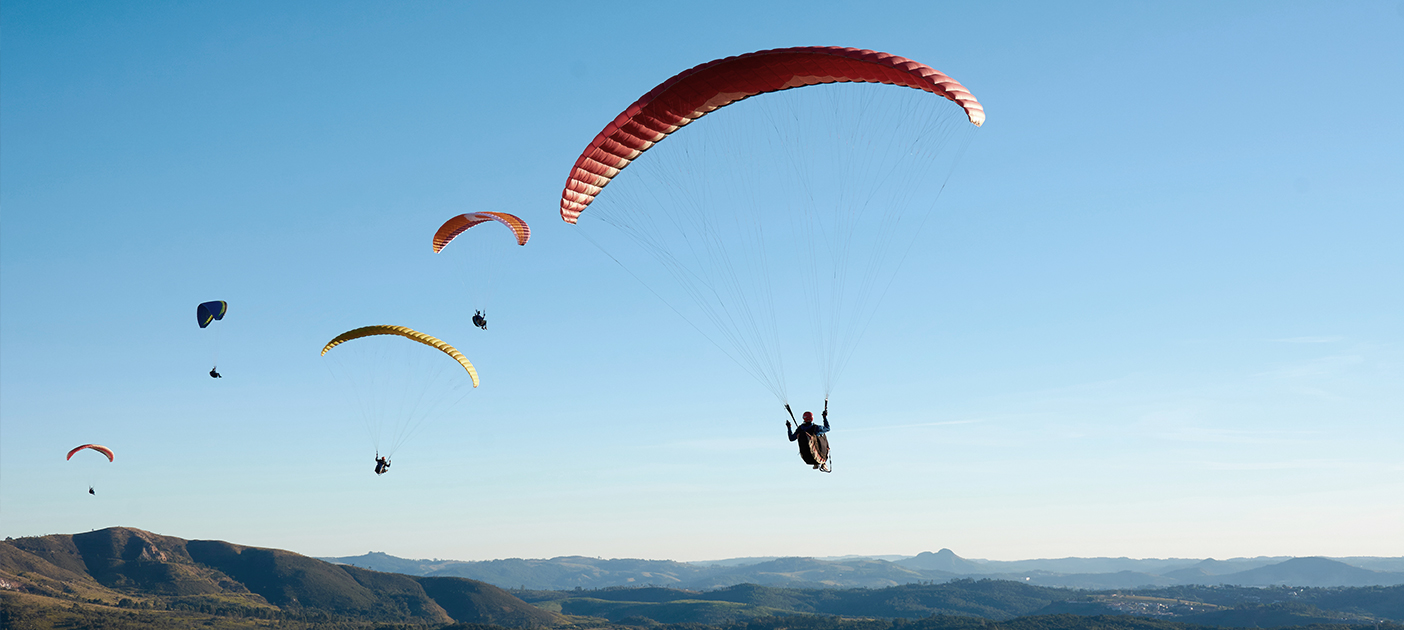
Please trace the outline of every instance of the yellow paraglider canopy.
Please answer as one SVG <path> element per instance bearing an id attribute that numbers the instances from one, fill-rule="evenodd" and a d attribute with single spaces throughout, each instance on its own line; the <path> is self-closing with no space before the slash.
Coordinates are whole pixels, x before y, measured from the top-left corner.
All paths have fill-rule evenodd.
<path id="1" fill-rule="evenodd" d="M 462 353 L 452 346 L 434 337 L 403 326 L 383 325 L 376 325 L 358 328 L 341 334 L 328 342 L 321 352 L 323 356 L 331 349 L 345 342 L 364 337 L 380 335 L 391 335 L 403 337 L 423 344 L 439 350 L 455 360 L 468 372 L 475 388 L 479 386 L 479 378 L 475 368 Z"/>

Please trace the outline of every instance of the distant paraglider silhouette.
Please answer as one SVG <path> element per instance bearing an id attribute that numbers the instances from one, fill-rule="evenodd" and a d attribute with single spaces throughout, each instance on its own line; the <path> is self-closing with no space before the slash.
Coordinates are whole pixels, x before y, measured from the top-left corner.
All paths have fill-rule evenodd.
<path id="1" fill-rule="evenodd" d="M 95 444 L 84 444 L 71 449 L 67 454 L 66 461 L 72 460 L 75 455 L 82 451 L 89 450 L 95 451 L 106 457 L 110 463 L 115 461 L 115 455 L 113 451 L 107 447 Z M 88 493 L 95 496 L 95 490 L 90 483 Z"/>
<path id="2" fill-rule="evenodd" d="M 518 246 L 525 246 L 530 237 L 530 229 L 526 222 L 513 214 L 498 212 L 475 212 L 456 216 L 446 221 L 436 232 L 432 241 L 433 252 L 439 253 L 449 244 L 473 227 L 487 223 L 496 222 L 510 229 Z M 475 243 L 473 258 L 475 266 L 465 279 L 473 293 L 472 299 L 481 303 L 491 299 L 486 296 L 488 287 L 494 282 L 497 272 L 494 268 L 495 259 L 500 256 L 498 238 L 494 237 Z M 487 320 L 483 309 L 478 309 L 472 319 L 473 325 L 487 331 Z"/>
<path id="3" fill-rule="evenodd" d="M 197 323 L 201 329 L 206 329 L 212 322 L 222 320 L 227 312 L 228 306 L 226 301 L 210 301 L 202 303 L 197 306 Z M 212 361 L 214 365 L 209 372 L 210 378 L 223 378 L 217 371 L 219 344 L 218 333 L 217 329 L 212 345 Z"/>

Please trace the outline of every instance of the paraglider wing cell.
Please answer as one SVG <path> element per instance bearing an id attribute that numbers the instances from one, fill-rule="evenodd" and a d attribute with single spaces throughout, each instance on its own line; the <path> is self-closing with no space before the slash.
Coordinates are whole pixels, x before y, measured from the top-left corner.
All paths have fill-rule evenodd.
<path id="1" fill-rule="evenodd" d="M 77 453 L 85 449 L 90 449 L 98 452 L 107 457 L 110 462 L 115 460 L 114 454 L 112 450 L 104 446 L 93 444 L 85 444 L 74 448 L 68 452 L 66 460 L 70 460 Z"/>
<path id="2" fill-rule="evenodd" d="M 218 320 L 222 320 L 227 310 L 227 303 L 223 301 L 210 301 L 198 305 L 197 310 L 197 321 L 201 329 L 205 328 L 212 322 Z"/>
<path id="3" fill-rule="evenodd" d="M 496 212 L 479 212 L 459 215 L 450 219 L 443 224 L 434 235 L 432 246 L 435 253 L 439 252 L 450 242 L 470 228 L 489 221 L 495 221 L 504 225 L 511 229 L 519 245 L 525 245 L 530 236 L 530 229 L 526 222 L 512 214 Z"/>
<path id="4" fill-rule="evenodd" d="M 609 123 L 589 144 L 572 167 L 560 203 L 562 219 L 572 224 L 610 181 L 642 153 L 677 130 L 712 111 L 755 95 L 801 87 L 833 83 L 880 83 L 922 90 L 946 98 L 963 108 L 970 122 L 978 127 L 986 120 L 982 106 L 961 84 L 924 64 L 886 53 L 843 47 L 800 47 L 760 51 L 705 63 L 676 75 L 651 90 Z"/>
<path id="5" fill-rule="evenodd" d="M 343 333 L 327 343 L 321 352 L 323 356 L 331 349 L 345 342 L 364 337 L 379 335 L 391 335 L 403 337 L 439 350 L 456 361 L 468 372 L 475 388 L 479 386 L 479 378 L 475 368 L 462 353 L 452 346 L 436 338 L 403 326 L 378 325 L 359 328 Z"/>

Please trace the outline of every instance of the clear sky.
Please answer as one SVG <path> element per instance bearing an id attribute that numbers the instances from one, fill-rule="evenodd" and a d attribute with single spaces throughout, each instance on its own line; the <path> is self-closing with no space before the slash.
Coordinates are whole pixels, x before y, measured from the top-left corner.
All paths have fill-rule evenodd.
<path id="1" fill-rule="evenodd" d="M 400 556 L 469 559 L 578 555 L 693 560 L 753 555 L 910 554 L 947 547 L 968 558 L 1404 555 L 1404 72 L 1404 5 L 1399 2 L 912 3 L 741 2 L 683 3 L 10 2 L 0 12 L 0 535 L 39 535 L 120 526 L 333 556 L 378 550 Z M 800 44 L 866 47 L 920 60 L 962 81 L 988 110 L 922 239 L 903 267 L 834 397 L 836 473 L 820 476 L 798 462 L 773 396 L 557 217 L 560 187 L 583 145 L 630 102 L 672 74 L 711 58 Z M 369 447 L 317 350 L 338 331 L 378 322 L 409 325 L 456 343 L 484 375 L 451 418 L 424 426 L 398 453 L 392 474 L 371 475 Z M 427 237 L 448 215 L 479 210 L 514 212 L 533 224 L 487 334 L 470 327 L 453 259 L 431 255 Z M 191 311 L 210 299 L 228 300 L 217 381 L 205 375 L 211 356 Z M 66 449 L 91 441 L 114 448 L 116 463 L 64 462 Z"/>

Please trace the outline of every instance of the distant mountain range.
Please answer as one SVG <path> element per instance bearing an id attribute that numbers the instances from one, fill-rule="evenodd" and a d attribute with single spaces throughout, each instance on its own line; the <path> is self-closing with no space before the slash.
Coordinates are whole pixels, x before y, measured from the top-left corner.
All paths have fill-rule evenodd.
<path id="1" fill-rule="evenodd" d="M 438 630 L 505 630 L 509 628 L 628 630 L 670 624 L 697 630 L 1197 630 L 1207 627 L 1371 626 L 1375 630 L 1404 630 L 1404 582 L 1397 586 L 1257 587 L 1180 585 L 1150 589 L 1075 590 L 1032 583 L 1035 574 L 1043 581 L 1134 582 L 1171 577 L 1129 570 L 1064 575 L 1034 568 L 1018 580 L 948 577 L 989 564 L 960 558 L 948 550 L 895 560 L 864 558 L 771 558 L 706 564 L 637 560 L 606 560 L 578 557 L 474 563 L 406 560 L 378 553 L 362 557 L 397 570 L 385 571 L 327 562 L 286 551 L 207 540 L 185 540 L 130 528 L 112 528 L 81 534 L 8 539 L 0 543 L 0 628 L 21 630 L 96 627 L 112 630 L 204 627 L 213 630 L 434 628 Z M 1297 584 L 1309 579 L 1331 584 L 1381 581 L 1383 573 L 1324 558 L 1295 558 L 1220 575 L 1246 581 Z M 505 589 L 446 573 L 470 569 L 505 579 L 548 579 L 578 584 L 567 589 Z M 720 588 L 637 587 L 583 588 L 580 582 L 628 579 L 690 581 Z M 1197 576 L 1236 565 L 1180 561 L 1163 566 Z M 1062 559 L 1059 566 L 1118 569 L 1115 559 Z M 873 583 L 897 578 L 910 582 L 884 588 L 835 586 L 842 581 Z M 794 584 L 816 584 L 822 588 L 796 588 Z"/>
<path id="2" fill-rule="evenodd" d="M 948 548 L 911 557 L 773 558 L 742 558 L 705 562 L 681 562 L 665 560 L 613 559 L 567 556 L 545 559 L 507 559 L 486 561 L 410 560 L 375 552 L 359 556 L 320 559 L 334 563 L 419 576 L 449 576 L 469 578 L 509 589 L 546 590 L 591 589 L 626 586 L 653 586 L 705 590 L 745 584 L 801 588 L 877 588 L 924 582 L 941 582 L 968 577 L 1016 581 L 1034 585 L 1098 590 L 1186 585 L 1297 586 L 1384 586 L 1404 584 L 1404 558 L 1309 558 L 1265 557 L 1225 560 L 1203 559 L 1068 558 L 1014 561 L 973 560 L 961 558 Z"/>

